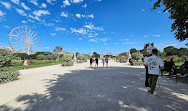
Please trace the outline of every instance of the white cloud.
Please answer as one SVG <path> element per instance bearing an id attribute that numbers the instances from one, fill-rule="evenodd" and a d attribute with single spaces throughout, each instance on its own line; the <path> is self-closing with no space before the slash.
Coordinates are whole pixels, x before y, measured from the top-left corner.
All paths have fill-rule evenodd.
<path id="1" fill-rule="evenodd" d="M 64 0 L 63 2 L 65 6 L 70 6 L 71 5 L 69 1 L 70 0 Z"/>
<path id="2" fill-rule="evenodd" d="M 19 4 L 19 0 L 11 0 L 13 3 L 18 4 Z"/>
<path id="3" fill-rule="evenodd" d="M 55 36 L 57 34 L 55 33 L 50 33 L 51 36 Z"/>
<path id="4" fill-rule="evenodd" d="M 30 19 L 28 19 L 28 21 L 33 23 L 34 21 Z"/>
<path id="5" fill-rule="evenodd" d="M 39 11 L 34 11 L 33 14 L 40 17 L 40 16 L 45 15 L 50 15 L 49 11 L 47 10 L 37 10 Z"/>
<path id="6" fill-rule="evenodd" d="M 94 15 L 92 14 L 90 15 L 89 15 L 86 17 L 94 18 Z"/>
<path id="7" fill-rule="evenodd" d="M 81 6 L 84 8 L 87 8 L 87 4 L 85 4 Z"/>
<path id="8" fill-rule="evenodd" d="M 114 44 L 118 44 L 120 43 L 116 43 Z"/>
<path id="9" fill-rule="evenodd" d="M 142 9 L 142 12 L 146 11 L 144 10 L 146 9 Z"/>
<path id="10" fill-rule="evenodd" d="M 88 33 L 87 32 L 85 29 L 81 28 L 77 30 L 78 29 L 72 28 L 71 29 L 71 33 L 79 33 L 84 35 Z"/>
<path id="11" fill-rule="evenodd" d="M 106 43 L 104 43 L 104 45 L 109 45 Z"/>
<path id="12" fill-rule="evenodd" d="M 161 11 L 158 11 L 158 13 L 161 13 Z"/>
<path id="13" fill-rule="evenodd" d="M 144 35 L 144 37 L 148 37 L 148 35 Z"/>
<path id="14" fill-rule="evenodd" d="M 90 18 L 94 18 L 94 15 L 93 14 L 89 15 L 85 16 L 87 15 L 81 14 L 83 15 L 79 14 L 76 14 L 76 17 L 79 18 L 84 18 L 85 17 Z"/>
<path id="15" fill-rule="evenodd" d="M 125 41 L 129 41 L 129 39 L 125 39 Z"/>
<path id="16" fill-rule="evenodd" d="M 62 12 L 61 12 L 60 16 L 64 17 L 68 17 L 68 13 Z"/>
<path id="17" fill-rule="evenodd" d="M 76 17 L 81 18 L 81 14 L 76 14 Z"/>
<path id="18" fill-rule="evenodd" d="M 83 2 L 83 0 L 71 0 L 72 3 L 78 3 Z"/>
<path id="19" fill-rule="evenodd" d="M 55 24 L 51 23 L 47 23 L 44 21 L 42 21 L 45 26 L 53 26 Z"/>
<path id="20" fill-rule="evenodd" d="M 105 38 L 100 39 L 101 41 L 105 42 L 109 39 Z"/>
<path id="21" fill-rule="evenodd" d="M 121 43 L 124 44 L 135 44 L 135 42 L 128 42 L 126 43 Z"/>
<path id="22" fill-rule="evenodd" d="M 97 1 L 101 2 L 103 0 L 94 0 Z"/>
<path id="23" fill-rule="evenodd" d="M 4 16 L 6 14 L 4 13 L 3 13 L 0 9 L 0 17 Z"/>
<path id="24" fill-rule="evenodd" d="M 42 8 L 46 8 L 47 6 L 47 4 L 43 3 L 41 5 Z"/>
<path id="25" fill-rule="evenodd" d="M 16 8 L 16 12 L 23 16 L 27 16 L 27 15 L 23 10 L 19 9 Z"/>
<path id="26" fill-rule="evenodd" d="M 43 21 L 37 16 L 29 15 L 30 18 L 40 21 Z"/>
<path id="27" fill-rule="evenodd" d="M 11 7 L 11 4 L 8 2 L 6 2 L 0 1 L 0 3 L 6 7 L 8 9 L 12 8 Z"/>
<path id="28" fill-rule="evenodd" d="M 99 42 L 97 40 L 93 39 L 89 39 L 89 42 Z"/>
<path id="29" fill-rule="evenodd" d="M 89 24 L 84 26 L 84 27 L 89 29 L 92 30 L 96 30 L 103 31 L 104 29 L 100 27 L 96 27 L 91 23 Z"/>
<path id="30" fill-rule="evenodd" d="M 33 3 L 36 7 L 38 5 L 37 1 L 39 0 L 30 0 L 29 2 Z"/>
<path id="31" fill-rule="evenodd" d="M 3 26 L 3 27 L 7 28 L 11 28 L 8 26 Z"/>
<path id="32" fill-rule="evenodd" d="M 160 37 L 160 35 L 153 35 L 153 37 Z"/>
<path id="33" fill-rule="evenodd" d="M 25 5 L 25 3 L 21 3 L 21 6 L 26 10 L 32 10 L 30 8 Z"/>
<path id="34" fill-rule="evenodd" d="M 56 27 L 55 31 L 66 31 L 66 28 Z"/>
<path id="35" fill-rule="evenodd" d="M 57 0 L 46 0 L 48 3 L 52 5 L 52 1 L 53 2 Z"/>
<path id="36" fill-rule="evenodd" d="M 78 38 L 78 40 L 83 40 L 83 38 Z"/>
<path id="37" fill-rule="evenodd" d="M 21 22 L 25 24 L 26 23 L 28 22 L 23 20 Z"/>

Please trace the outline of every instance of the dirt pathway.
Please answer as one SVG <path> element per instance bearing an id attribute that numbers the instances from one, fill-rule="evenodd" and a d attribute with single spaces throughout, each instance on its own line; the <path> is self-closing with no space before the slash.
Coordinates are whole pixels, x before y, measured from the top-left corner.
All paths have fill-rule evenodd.
<path id="1" fill-rule="evenodd" d="M 71 67 L 62 67 L 59 65 L 45 67 L 25 70 L 20 71 L 22 74 L 18 80 L 0 85 L 0 110 L 5 111 L 22 111 L 20 110 L 33 111 L 130 111 L 161 111 L 159 110 L 165 111 L 169 110 L 186 111 L 188 108 L 188 86 L 185 84 L 175 84 L 175 81 L 168 79 L 164 77 L 159 79 L 161 87 L 156 87 L 156 93 L 153 95 L 148 94 L 144 86 L 145 73 L 145 69 L 142 67 L 131 67 L 121 63 L 110 62 L 109 67 L 107 68 L 102 68 L 101 65 L 97 68 L 88 68 L 89 63 L 80 64 L 76 64 Z"/>

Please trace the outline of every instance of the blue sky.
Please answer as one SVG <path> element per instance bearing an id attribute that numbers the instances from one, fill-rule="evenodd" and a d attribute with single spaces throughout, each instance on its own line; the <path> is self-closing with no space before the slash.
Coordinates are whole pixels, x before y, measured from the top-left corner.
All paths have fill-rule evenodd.
<path id="1" fill-rule="evenodd" d="M 174 37 L 171 31 L 171 25 L 173 21 L 168 18 L 169 14 L 168 12 L 162 13 L 162 8 L 152 11 L 148 8 L 152 8 L 153 4 L 150 0 L 0 0 L 0 43 L 3 43 L 4 46 L 9 46 L 8 36 L 12 29 L 19 26 L 26 26 L 32 29 L 39 37 L 41 41 L 42 47 L 42 51 L 52 51 L 57 46 L 63 46 L 65 51 L 70 52 L 91 53 L 95 51 L 102 54 L 105 54 L 109 52 L 116 54 L 127 51 L 132 48 L 135 48 L 139 50 L 143 48 L 145 43 L 150 43 L 154 42 L 156 47 L 161 50 L 165 47 L 171 45 L 178 47 L 186 47 L 185 45 L 187 41 L 182 42 L 178 42 Z"/>

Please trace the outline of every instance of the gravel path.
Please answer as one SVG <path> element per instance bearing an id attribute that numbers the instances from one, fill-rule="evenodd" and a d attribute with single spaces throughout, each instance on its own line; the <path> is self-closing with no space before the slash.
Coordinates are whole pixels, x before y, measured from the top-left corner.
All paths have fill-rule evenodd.
<path id="1" fill-rule="evenodd" d="M 159 77 L 160 85 L 161 87 L 156 86 L 156 93 L 152 95 L 148 93 L 144 86 L 145 74 L 145 69 L 142 67 L 131 67 L 124 64 L 117 63 L 110 61 L 109 67 L 103 69 L 100 65 L 98 68 L 89 68 L 89 63 L 77 64 L 73 66 L 69 67 L 62 67 L 59 65 L 45 67 L 25 70 L 21 70 L 22 75 L 20 76 L 18 80 L 8 83 L 0 84 L 0 111 L 23 111 L 21 110 L 30 111 L 187 111 L 188 107 L 188 85 L 180 83 L 176 85 L 174 80 L 163 77 Z"/>

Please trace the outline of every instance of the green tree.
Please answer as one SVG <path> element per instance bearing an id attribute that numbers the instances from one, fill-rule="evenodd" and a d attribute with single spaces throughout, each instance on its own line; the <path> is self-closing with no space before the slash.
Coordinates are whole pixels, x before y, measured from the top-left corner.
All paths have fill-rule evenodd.
<path id="1" fill-rule="evenodd" d="M 100 58 L 100 55 L 96 52 L 94 52 L 93 55 L 93 57 L 98 58 Z"/>
<path id="2" fill-rule="evenodd" d="M 161 6 L 162 5 L 160 4 L 165 5 L 165 9 L 162 11 L 164 12 L 168 11 L 170 13 L 170 17 L 168 18 L 173 19 L 174 22 L 171 27 L 172 31 L 176 32 L 174 34 L 176 39 L 180 41 L 188 40 L 188 21 L 187 23 L 188 17 L 188 1 L 186 0 L 157 0 L 154 5 L 153 8 L 154 9 L 155 9 Z"/>
<path id="3" fill-rule="evenodd" d="M 164 52 L 166 52 L 166 56 L 178 55 L 178 50 L 180 49 L 173 47 L 175 46 L 169 46 L 165 48 L 164 47 Z"/>
<path id="4" fill-rule="evenodd" d="M 11 54 L 7 54 L 9 53 L 5 50 L 0 49 L 0 67 L 9 66 L 11 65 L 12 55 Z"/>
<path id="5" fill-rule="evenodd" d="M 84 60 L 84 55 L 78 54 L 77 57 L 78 60 Z"/>
<path id="6" fill-rule="evenodd" d="M 126 58 L 127 60 L 128 56 L 126 52 L 122 53 L 117 56 L 119 59 L 125 59 Z"/>
<path id="7" fill-rule="evenodd" d="M 138 52 L 135 48 L 131 48 L 133 49 L 130 49 L 130 53 L 132 54 L 136 52 Z"/>
<path id="8" fill-rule="evenodd" d="M 186 48 L 180 48 L 178 51 L 178 56 L 180 57 L 184 56 L 188 56 L 188 49 Z"/>
<path id="9" fill-rule="evenodd" d="M 14 53 L 13 56 L 15 57 L 19 57 L 23 60 L 24 59 L 29 59 L 31 57 L 26 53 Z"/>
<path id="10" fill-rule="evenodd" d="M 40 54 L 35 57 L 39 60 L 45 60 L 46 58 L 46 56 L 42 54 Z"/>
<path id="11" fill-rule="evenodd" d="M 140 52 L 135 52 L 132 54 L 132 58 L 135 60 L 141 60 L 143 56 Z"/>

